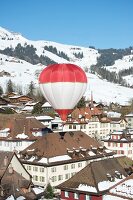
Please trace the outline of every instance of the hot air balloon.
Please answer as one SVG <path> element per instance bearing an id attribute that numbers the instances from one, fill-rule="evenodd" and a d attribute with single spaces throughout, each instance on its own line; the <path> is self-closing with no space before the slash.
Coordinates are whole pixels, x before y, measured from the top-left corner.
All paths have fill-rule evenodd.
<path id="1" fill-rule="evenodd" d="M 72 64 L 52 64 L 43 69 L 43 70 L 40 74 L 39 78 L 39 82 L 42 93 L 46 99 L 56 111 L 60 116 L 63 121 L 66 121 L 67 117 L 67 115 L 71 112 L 74 107 L 79 101 L 83 95 L 86 89 L 87 85 L 87 78 L 85 73 L 79 66 Z"/>

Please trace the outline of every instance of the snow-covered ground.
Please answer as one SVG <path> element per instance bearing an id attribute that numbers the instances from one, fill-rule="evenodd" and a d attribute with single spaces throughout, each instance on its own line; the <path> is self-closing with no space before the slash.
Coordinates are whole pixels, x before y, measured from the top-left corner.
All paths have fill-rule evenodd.
<path id="1" fill-rule="evenodd" d="M 87 67 L 88 69 L 92 64 L 96 64 L 99 54 L 97 50 L 89 48 L 60 44 L 55 42 L 47 41 L 32 41 L 25 38 L 19 34 L 8 31 L 0 27 L 0 49 L 3 49 L 7 47 L 15 47 L 19 42 L 23 46 L 25 43 L 34 45 L 37 50 L 37 54 L 40 55 L 42 54 L 59 63 L 68 63 L 68 61 L 48 51 L 44 50 L 44 46 L 51 46 L 56 47 L 58 52 L 63 51 L 70 59 L 70 63 L 74 63 L 74 64 L 78 65 L 84 69 Z M 33 65 L 27 62 L 26 61 L 0 54 L 0 73 L 8 72 L 10 76 L 6 75 L 0 75 L 0 84 L 3 88 L 5 93 L 7 83 L 10 78 L 14 84 L 18 87 L 22 87 L 23 94 L 26 93 L 29 85 L 32 80 L 37 88 L 38 86 L 39 88 L 38 77 L 40 73 L 45 66 L 41 64 Z M 87 73 L 88 81 L 88 86 L 85 94 L 87 99 L 90 99 L 91 95 L 91 92 L 93 92 L 93 96 L 95 101 L 99 102 L 103 102 L 108 104 L 111 102 L 116 102 L 122 104 L 127 104 L 133 97 L 133 89 L 128 88 L 115 84 L 109 82 L 101 79 L 97 76 L 91 73 Z M 117 60 L 113 66 L 107 66 L 108 70 L 117 72 L 123 69 L 133 66 L 133 60 L 132 62 L 133 55 L 128 56 L 124 56 L 122 60 Z M 74 56 L 74 53 L 83 53 L 83 58 L 79 59 Z M 128 80 L 128 82 L 133 83 L 133 78 L 130 74 L 130 76 L 124 78 Z"/>

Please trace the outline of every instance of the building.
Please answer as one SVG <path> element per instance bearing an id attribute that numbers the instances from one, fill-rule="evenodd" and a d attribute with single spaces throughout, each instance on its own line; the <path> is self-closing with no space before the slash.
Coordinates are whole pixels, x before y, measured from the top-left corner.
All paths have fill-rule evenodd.
<path id="1" fill-rule="evenodd" d="M 39 139 L 20 153 L 20 157 L 22 162 L 25 166 L 28 171 L 33 177 L 33 182 L 35 185 L 46 186 L 49 182 L 54 187 L 68 179 L 83 168 L 89 163 L 93 160 L 104 159 L 106 156 L 109 157 L 113 155 L 113 153 L 100 145 L 98 142 L 81 131 L 75 131 L 71 132 L 63 132 L 49 133 L 45 135 Z"/>
<path id="2" fill-rule="evenodd" d="M 15 95 L 13 96 L 9 96 L 9 98 L 10 102 L 14 104 L 15 103 L 16 104 L 17 103 L 22 104 L 26 104 L 28 102 L 34 100 L 32 98 L 25 95 Z"/>
<path id="3" fill-rule="evenodd" d="M 47 127 L 45 126 L 40 122 L 34 118 L 17 115 L 13 115 L 9 116 L 1 116 L 0 125 L 0 150 L 7 151 L 13 151 L 15 150 L 19 152 L 20 151 L 21 151 L 30 145 L 35 141 L 37 140 L 37 138 L 48 132 Z"/>
<path id="4" fill-rule="evenodd" d="M 69 115 L 67 120 L 66 123 L 64 123 L 63 127 L 63 131 L 70 131 L 77 130 L 81 130 L 91 137 L 94 137 L 101 140 L 102 139 L 106 137 L 110 132 L 110 121 L 108 117 L 103 114 L 102 114 L 101 110 L 100 110 L 97 108 L 96 107 L 91 109 L 88 107 L 86 108 L 79 108 L 81 109 L 76 108 L 71 114 L 72 115 Z"/>
<path id="5" fill-rule="evenodd" d="M 125 117 L 127 121 L 127 126 L 128 128 L 132 128 L 133 130 L 133 113 L 129 113 L 131 114 L 125 115 Z"/>
<path id="6" fill-rule="evenodd" d="M 45 102 L 42 106 L 43 111 L 46 113 L 55 112 L 51 105 L 47 102 Z"/>
<path id="7" fill-rule="evenodd" d="M 133 174 L 127 177 L 119 183 L 111 188 L 109 191 L 109 194 L 107 195 L 105 195 L 104 200 L 110 200 L 108 199 L 113 200 L 115 197 L 115 199 L 119 198 L 117 199 L 122 200 L 128 199 L 126 200 L 132 200 L 133 198 Z"/>
<path id="8" fill-rule="evenodd" d="M 104 195 L 108 192 L 111 187 L 120 182 L 126 177 L 127 177 L 127 174 L 123 168 L 119 163 L 116 158 L 104 158 L 106 159 L 91 162 L 84 168 L 68 180 L 56 187 L 61 190 L 61 199 L 64 200 L 92 200 L 102 200 L 104 199 Z"/>
<path id="9" fill-rule="evenodd" d="M 112 131 L 114 132 L 110 133 L 110 136 L 102 140 L 104 142 L 103 145 L 107 148 L 115 152 L 120 155 L 122 154 L 132 159 L 133 159 L 133 130 L 124 130 L 122 131 Z"/>
<path id="10" fill-rule="evenodd" d="M 117 130 L 121 131 L 125 129 L 126 129 L 127 125 L 127 122 L 125 118 L 114 117 L 116 118 L 112 117 L 114 118 L 110 118 L 110 130 L 111 132 L 115 131 L 119 131 Z"/>
<path id="11" fill-rule="evenodd" d="M 24 167 L 15 153 L 7 152 L 0 152 L 0 198 L 1 200 L 10 199 L 10 196 L 12 196 L 12 199 L 16 199 L 20 197 L 23 199 L 28 199 L 30 200 L 37 199 L 37 196 L 32 189 L 33 184 L 32 183 L 31 175 L 28 172 Z"/>
<path id="12" fill-rule="evenodd" d="M 36 119 L 49 128 L 52 129 L 52 125 L 51 121 L 55 119 L 50 116 L 44 115 L 39 116 L 39 115 L 34 117 L 36 118 Z"/>

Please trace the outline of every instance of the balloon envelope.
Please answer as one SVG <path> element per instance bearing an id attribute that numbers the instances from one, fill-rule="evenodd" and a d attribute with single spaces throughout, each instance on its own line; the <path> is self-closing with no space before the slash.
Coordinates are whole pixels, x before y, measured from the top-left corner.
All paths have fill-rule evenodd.
<path id="1" fill-rule="evenodd" d="M 62 120 L 65 121 L 67 117 L 67 115 L 71 112 L 75 105 L 76 105 L 83 95 L 86 89 L 87 85 L 87 78 L 85 73 L 81 68 L 76 65 L 72 64 L 52 64 L 54 65 L 50 65 L 44 69 L 41 73 L 39 77 L 39 82 L 41 90 L 45 98 L 51 105 L 59 114 L 60 115 Z"/>

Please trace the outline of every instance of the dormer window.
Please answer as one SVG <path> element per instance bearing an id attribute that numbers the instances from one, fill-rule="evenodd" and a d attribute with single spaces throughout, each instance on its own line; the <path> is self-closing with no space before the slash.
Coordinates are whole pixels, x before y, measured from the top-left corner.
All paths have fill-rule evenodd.
<path id="1" fill-rule="evenodd" d="M 107 178 L 110 182 L 114 182 L 115 179 L 112 175 L 108 174 L 107 173 Z"/>

